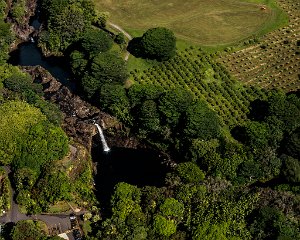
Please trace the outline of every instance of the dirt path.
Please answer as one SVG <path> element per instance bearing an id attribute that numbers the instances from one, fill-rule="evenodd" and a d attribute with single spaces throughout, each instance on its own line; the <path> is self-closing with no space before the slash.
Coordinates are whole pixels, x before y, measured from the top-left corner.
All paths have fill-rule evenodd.
<path id="1" fill-rule="evenodd" d="M 133 37 L 127 32 L 118 25 L 115 24 L 110 22 L 107 22 L 108 26 L 109 26 L 123 33 L 128 40 L 129 41 L 133 39 Z M 130 54 L 127 50 L 125 56 L 124 60 L 127 61 L 129 57 Z"/>

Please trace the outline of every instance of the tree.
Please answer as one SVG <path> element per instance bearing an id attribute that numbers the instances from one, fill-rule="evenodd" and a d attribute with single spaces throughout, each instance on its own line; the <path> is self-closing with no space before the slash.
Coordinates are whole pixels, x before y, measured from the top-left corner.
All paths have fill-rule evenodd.
<path id="1" fill-rule="evenodd" d="M 99 97 L 100 106 L 102 107 L 110 113 L 112 114 L 122 121 L 130 124 L 131 122 L 130 109 L 130 105 L 128 97 L 127 99 L 126 91 L 124 87 L 124 86 L 116 84 L 110 85 L 112 84 L 105 84 L 101 86 Z"/>
<path id="2" fill-rule="evenodd" d="M 156 215 L 154 218 L 154 222 L 153 225 L 154 231 L 161 235 L 166 236 L 164 237 L 169 237 L 176 232 L 176 224 L 174 220 L 169 220 L 164 217 L 160 215 Z"/>
<path id="3" fill-rule="evenodd" d="M 96 16 L 95 16 L 93 21 L 97 26 L 101 28 L 105 28 L 107 23 L 107 21 L 109 17 L 109 13 L 107 12 L 102 12 L 96 11 Z"/>
<path id="4" fill-rule="evenodd" d="M 47 209 L 50 204 L 54 204 L 58 201 L 63 200 L 69 200 L 70 198 L 70 190 L 71 188 L 69 180 L 66 174 L 62 172 L 58 171 L 56 171 L 56 172 L 46 168 L 42 177 L 39 181 L 37 185 L 32 189 L 33 198 L 44 211 L 47 210 Z M 51 168 L 51 164 L 50 167 L 48 168 Z"/>
<path id="5" fill-rule="evenodd" d="M 156 102 L 152 100 L 146 100 L 142 105 L 139 112 L 139 124 L 140 128 L 144 130 L 148 133 L 152 133 L 156 132 L 160 130 L 160 118 Z"/>
<path id="6" fill-rule="evenodd" d="M 26 1 L 24 0 L 17 0 L 19 1 L 14 1 L 12 6 L 11 13 L 13 18 L 18 24 L 22 24 L 24 22 L 23 20 L 25 16 L 27 10 Z"/>
<path id="7" fill-rule="evenodd" d="M 10 164 L 13 159 L 21 154 L 20 149 L 20 145 L 22 142 L 26 142 L 26 139 L 28 131 L 31 127 L 41 121 L 47 120 L 46 118 L 39 109 L 35 108 L 24 102 L 16 101 L 10 101 L 4 103 L 0 105 L 0 158 L 0 162 L 5 165 Z"/>
<path id="8" fill-rule="evenodd" d="M 30 190 L 34 185 L 35 184 L 38 177 L 37 173 L 33 170 L 25 167 L 25 168 L 18 169 L 18 170 L 14 172 L 13 179 L 15 187 L 16 185 L 16 190 L 19 191 L 22 189 L 25 189 Z"/>
<path id="9" fill-rule="evenodd" d="M 91 72 L 94 77 L 98 79 L 103 83 L 119 83 L 123 84 L 127 77 L 126 65 L 124 61 L 119 55 L 117 52 L 104 52 L 106 53 L 101 53 L 96 56 L 93 60 L 91 67 Z"/>
<path id="10" fill-rule="evenodd" d="M 300 127 L 299 127 L 289 136 L 288 136 L 286 144 L 284 146 L 285 150 L 287 153 L 289 155 L 295 158 L 300 159 Z"/>
<path id="11" fill-rule="evenodd" d="M 281 157 L 283 161 L 282 173 L 285 178 L 288 182 L 297 183 L 299 183 L 300 181 L 300 165 L 299 160 L 287 155 L 284 155 Z"/>
<path id="12" fill-rule="evenodd" d="M 117 34 L 115 38 L 115 42 L 120 45 L 122 45 L 126 43 L 125 35 L 121 32 Z"/>
<path id="13" fill-rule="evenodd" d="M 1 0 L 0 3 L 0 19 L 3 20 L 4 19 L 6 15 L 6 11 L 7 5 L 5 0 Z"/>
<path id="14" fill-rule="evenodd" d="M 162 215 L 168 219 L 174 219 L 177 223 L 182 220 L 184 213 L 184 205 L 177 200 L 173 198 L 166 198 L 164 202 L 160 207 L 160 211 Z"/>
<path id="15" fill-rule="evenodd" d="M 47 121 L 33 125 L 26 136 L 26 141 L 19 142 L 19 154 L 16 155 L 12 163 L 14 170 L 20 169 L 24 167 L 28 167 L 38 173 L 39 173 L 42 165 L 49 161 L 58 160 L 64 157 L 69 150 L 68 143 L 68 139 L 66 135 L 60 127 L 57 127 Z"/>
<path id="16" fill-rule="evenodd" d="M 82 39 L 82 46 L 83 48 L 90 57 L 96 56 L 99 53 L 108 51 L 112 47 L 113 43 L 113 42 L 111 38 L 107 33 L 102 30 L 101 30 L 94 28 L 88 28 L 84 33 Z"/>
<path id="17" fill-rule="evenodd" d="M 173 127 L 177 125 L 181 116 L 187 109 L 191 104 L 193 100 L 191 93 L 183 89 L 178 88 L 167 91 L 159 98 L 158 108 L 163 115 L 165 119 L 165 121 Z"/>
<path id="18" fill-rule="evenodd" d="M 265 239 L 286 239 L 290 240 L 295 239 L 299 239 L 300 235 L 299 230 L 296 225 L 289 221 L 283 214 L 283 213 L 276 209 L 271 207 L 263 207 L 253 212 L 251 221 L 249 225 L 249 228 L 252 235 L 256 239 L 260 240 Z"/>
<path id="19" fill-rule="evenodd" d="M 274 116 L 284 123 L 281 125 L 283 126 L 283 130 L 284 130 L 289 133 L 293 132 L 296 128 L 300 126 L 300 108 L 295 105 L 295 99 L 291 98 L 287 98 L 285 94 L 281 92 L 272 92 L 272 93 L 268 99 L 269 106 L 268 107 L 268 116 Z"/>
<path id="20" fill-rule="evenodd" d="M 196 101 L 190 106 L 188 108 L 185 114 L 184 134 L 188 137 L 197 138 L 201 139 L 206 140 L 219 137 L 221 132 L 219 119 L 215 112 L 208 108 L 207 104 L 203 101 Z"/>
<path id="21" fill-rule="evenodd" d="M 66 1 L 56 0 L 52 1 L 48 0 L 43 0 L 41 4 L 43 13 L 43 16 L 47 16 L 47 30 L 49 33 L 48 37 L 40 39 L 46 42 L 39 42 L 45 46 L 52 51 L 64 51 L 72 44 L 79 41 L 84 31 L 91 26 L 91 23 L 95 15 L 94 7 L 93 6 L 92 1 Z"/>
<path id="22" fill-rule="evenodd" d="M 17 222 L 17 223 L 13 228 L 11 235 L 12 240 L 42 240 L 43 237 L 45 237 L 45 235 L 37 222 L 30 220 L 24 220 Z"/>
<path id="23" fill-rule="evenodd" d="M 157 27 L 159 28 L 152 28 L 147 30 L 143 35 L 140 42 L 143 53 L 146 58 L 152 59 L 156 59 L 160 61 L 164 61 L 169 59 L 175 56 L 176 46 L 176 39 L 172 31 L 168 29 L 161 27 Z"/>
<path id="24" fill-rule="evenodd" d="M 88 61 L 85 57 L 84 53 L 83 53 L 79 51 L 75 50 L 70 55 L 70 60 L 72 73 L 76 76 L 82 76 L 88 63 Z"/>
<path id="25" fill-rule="evenodd" d="M 177 165 L 176 171 L 181 179 L 186 183 L 198 183 L 204 180 L 205 176 L 205 175 L 202 171 L 195 163 L 189 162 L 184 162 L 186 163 L 181 163 Z"/>
<path id="26" fill-rule="evenodd" d="M 115 52 L 106 52 L 100 53 L 94 57 L 88 71 L 86 73 L 81 82 L 83 88 L 88 97 L 90 98 L 94 97 L 96 92 L 100 89 L 101 85 L 106 84 L 116 84 L 120 83 L 123 84 L 127 77 L 127 72 L 125 63 L 123 59 Z"/>
<path id="27" fill-rule="evenodd" d="M 266 148 L 268 146 L 269 134 L 269 128 L 267 124 L 254 121 L 250 121 L 245 127 L 245 144 L 246 144 L 252 148 L 253 150 L 257 150 Z"/>
<path id="28" fill-rule="evenodd" d="M 139 105 L 146 100 L 155 100 L 159 98 L 163 92 L 165 90 L 161 87 L 156 85 L 150 84 L 135 84 L 130 87 L 128 92 L 128 96 L 130 100 L 132 108 L 133 107 L 137 107 L 135 106 Z"/>
<path id="29" fill-rule="evenodd" d="M 4 86 L 9 89 L 15 92 L 24 93 L 31 91 L 41 95 L 42 93 L 42 85 L 33 83 L 31 77 L 28 75 L 21 74 L 17 73 L 14 73 L 13 75 L 4 80 Z"/>
<path id="30" fill-rule="evenodd" d="M 1 65 L 6 63 L 6 61 L 9 57 L 8 52 L 9 54 L 9 47 L 12 42 L 14 38 L 14 37 L 10 29 L 10 24 L 5 22 L 1 19 L 0 22 L 0 63 Z M 6 8 L 6 3 L 5 6 Z"/>

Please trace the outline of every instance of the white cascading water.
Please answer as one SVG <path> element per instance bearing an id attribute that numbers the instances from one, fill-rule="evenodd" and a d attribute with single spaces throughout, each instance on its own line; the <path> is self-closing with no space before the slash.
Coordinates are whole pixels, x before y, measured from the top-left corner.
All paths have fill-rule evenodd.
<path id="1" fill-rule="evenodd" d="M 110 148 L 108 146 L 106 141 L 101 127 L 96 123 L 95 124 L 99 132 L 100 137 L 102 144 L 104 153 L 105 152 L 109 152 L 110 150 Z"/>

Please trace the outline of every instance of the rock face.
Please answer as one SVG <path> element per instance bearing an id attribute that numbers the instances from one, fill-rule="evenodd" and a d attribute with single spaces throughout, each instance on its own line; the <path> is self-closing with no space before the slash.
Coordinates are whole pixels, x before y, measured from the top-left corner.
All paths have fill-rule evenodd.
<path id="1" fill-rule="evenodd" d="M 45 98 L 50 101 L 57 104 L 64 114 L 64 122 L 62 126 L 69 137 L 91 150 L 93 136 L 97 134 L 97 130 L 93 122 L 100 124 L 104 129 L 108 129 L 112 134 L 106 134 L 108 145 L 113 146 L 132 148 L 136 148 L 139 144 L 136 138 L 127 136 L 126 134 L 122 134 L 127 131 L 118 120 L 110 115 L 100 111 L 100 110 L 83 100 L 78 96 L 72 93 L 71 90 L 64 86 L 59 82 L 45 69 L 40 66 L 23 67 L 23 71 L 28 73 L 38 82 L 42 83 Z"/>
<path id="2" fill-rule="evenodd" d="M 21 22 L 17 23 L 13 18 L 11 18 L 9 14 L 6 20 L 6 21 L 11 23 L 12 25 L 13 32 L 14 32 L 17 38 L 17 40 L 12 44 L 11 49 L 14 49 L 21 42 L 28 41 L 30 37 L 30 35 L 36 30 L 31 26 L 29 25 L 30 19 L 33 15 L 34 16 L 37 5 L 37 0 L 26 0 L 26 12 L 24 17 Z M 10 0 L 11 1 L 7 1 L 8 9 L 8 11 L 11 11 L 12 7 L 12 1 Z"/>

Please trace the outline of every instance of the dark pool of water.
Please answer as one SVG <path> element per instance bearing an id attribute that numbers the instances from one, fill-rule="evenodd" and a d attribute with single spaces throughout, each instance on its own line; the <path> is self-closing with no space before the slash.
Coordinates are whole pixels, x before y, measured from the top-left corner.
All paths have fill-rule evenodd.
<path id="1" fill-rule="evenodd" d="M 62 84 L 74 90 L 76 85 L 68 79 L 70 79 L 70 75 L 67 64 L 64 58 L 60 57 L 49 57 L 47 58 L 43 57 L 41 50 L 37 47 L 36 43 L 27 42 L 19 45 L 18 49 L 10 53 L 10 57 L 9 62 L 14 65 L 27 66 L 35 66 L 39 65 L 43 67 L 50 72 L 52 76 L 59 80 Z"/>
<path id="2" fill-rule="evenodd" d="M 161 164 L 162 161 L 159 153 L 153 150 L 145 149 L 112 148 L 110 152 L 106 153 L 103 152 L 100 140 L 94 137 L 92 152 L 92 157 L 94 162 L 97 162 L 97 175 L 95 179 L 96 186 L 99 199 L 103 204 L 109 203 L 110 197 L 113 192 L 115 184 L 119 182 L 125 182 L 139 187 L 148 186 L 154 186 L 159 187 L 163 186 L 165 177 L 167 170 L 165 166 Z"/>

